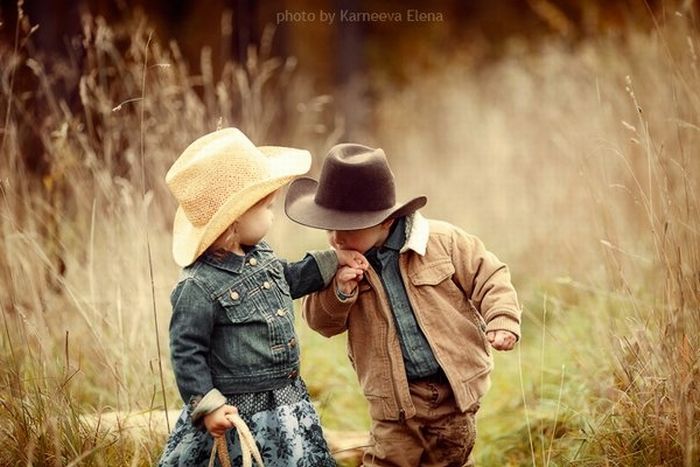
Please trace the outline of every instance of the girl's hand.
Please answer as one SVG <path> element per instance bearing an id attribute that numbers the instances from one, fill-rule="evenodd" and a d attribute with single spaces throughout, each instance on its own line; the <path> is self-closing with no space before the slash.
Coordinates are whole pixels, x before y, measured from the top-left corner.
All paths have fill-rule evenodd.
<path id="1" fill-rule="evenodd" d="M 208 432 L 214 437 L 221 437 L 229 429 L 233 427 L 233 423 L 228 420 L 227 415 L 237 414 L 238 412 L 237 408 L 231 405 L 224 405 L 216 410 L 204 416 L 203 421 Z"/>
<path id="2" fill-rule="evenodd" d="M 353 250 L 344 250 L 336 249 L 336 254 L 338 259 L 339 267 L 346 266 L 362 270 L 362 271 L 366 270 L 370 266 L 367 260 L 362 254 L 357 251 Z"/>
<path id="3" fill-rule="evenodd" d="M 486 333 L 487 338 L 494 349 L 504 351 L 512 350 L 514 348 L 517 338 L 514 334 L 509 331 L 503 330 L 498 330 L 494 331 L 490 331 Z"/>
<path id="4" fill-rule="evenodd" d="M 358 284 L 362 279 L 364 274 L 363 269 L 346 266 L 342 266 L 337 270 L 335 277 L 335 283 L 338 290 L 346 295 L 352 295 L 354 292 Z"/>

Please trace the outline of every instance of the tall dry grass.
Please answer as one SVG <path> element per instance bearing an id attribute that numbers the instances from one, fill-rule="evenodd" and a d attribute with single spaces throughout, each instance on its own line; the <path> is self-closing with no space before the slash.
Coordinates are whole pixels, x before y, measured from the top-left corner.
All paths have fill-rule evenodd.
<path id="1" fill-rule="evenodd" d="M 202 50 L 201 60 L 195 69 L 183 59 L 175 42 L 164 45 L 154 37 L 145 18 L 137 15 L 118 25 L 107 25 L 103 18 L 84 15 L 82 48 L 64 60 L 54 60 L 32 46 L 34 27 L 19 3 L 16 43 L 0 46 L 0 104 L 4 118 L 0 159 L 0 229 L 2 242 L 0 304 L 3 320 L 0 395 L 1 464 L 66 464 L 85 460 L 102 465 L 153 463 L 164 441 L 160 434 L 143 445 L 117 433 L 97 432 L 80 421 L 82 414 L 109 410 L 132 411 L 181 407 L 168 362 L 167 326 L 170 313 L 168 296 L 178 272 L 170 257 L 169 229 L 175 206 L 162 180 L 169 166 L 193 138 L 222 126 L 238 126 L 259 143 L 291 143 L 300 138 L 316 142 L 332 136 L 333 126 L 319 129 L 318 117 L 326 112 L 331 100 L 310 94 L 308 83 L 296 76 L 294 60 L 269 56 L 273 30 L 267 30 L 260 49 L 250 49 L 247 64 L 226 63 L 219 76 L 214 76 L 209 49 Z M 31 166 L 26 163 L 44 153 L 46 163 Z M 294 115 L 289 123 L 282 119 Z"/>
<path id="2" fill-rule="evenodd" d="M 410 181 L 404 189 L 429 193 L 428 214 L 449 219 L 478 234 L 509 262 L 534 321 L 526 324 L 541 325 L 542 294 L 548 294 L 556 301 L 551 320 L 559 323 L 549 340 L 569 357 L 563 360 L 589 376 L 586 386 L 595 408 L 569 408 L 573 414 L 585 413 L 589 420 L 580 423 L 575 437 L 583 437 L 582 445 L 562 457 L 569 462 L 609 463 L 615 465 L 697 465 L 700 460 L 700 299 L 700 221 L 698 198 L 700 167 L 700 76 L 698 72 L 698 30 L 690 8 L 659 19 L 654 32 L 628 31 L 623 37 L 592 38 L 574 49 L 555 43 L 535 53 L 515 51 L 493 67 L 476 71 L 458 63 L 417 79 L 403 90 L 386 90 L 379 111 L 381 119 L 377 137 L 390 153 L 407 161 L 396 168 L 401 179 Z M 521 462 L 550 463 L 538 454 Z M 551 376 L 556 403 L 558 374 Z"/>
<path id="3" fill-rule="evenodd" d="M 421 75 L 401 89 L 380 89 L 372 138 L 389 153 L 402 196 L 421 191 L 429 196 L 426 215 L 447 219 L 482 237 L 488 246 L 510 265 L 527 312 L 519 354 L 498 355 L 493 387 L 481 410 L 478 457 L 482 465 L 696 465 L 700 460 L 698 306 L 700 271 L 698 196 L 700 136 L 700 81 L 697 55 L 699 35 L 690 12 L 660 18 L 657 31 L 628 31 L 620 38 L 591 38 L 574 48 L 555 43 L 536 51 L 513 50 L 493 66 L 477 70 L 453 56 L 437 71 Z M 259 143 L 283 143 L 312 149 L 317 161 L 343 128 L 327 96 L 314 96 L 310 84 L 294 71 L 294 61 L 269 57 L 269 36 L 246 64 L 229 63 L 215 77 L 207 49 L 196 66 L 186 63 L 174 42 L 166 45 L 151 36 L 147 21 L 137 16 L 117 26 L 87 15 L 83 19 L 85 40 L 73 62 L 53 63 L 31 47 L 31 18 L 21 17 L 16 44 L 0 45 L 0 109 L 4 118 L 0 154 L 0 204 L 2 345 L 0 378 L 0 464 L 152 464 L 160 452 L 163 436 L 135 440 L 118 431 L 98 432 L 83 423 L 80 415 L 112 409 L 136 411 L 163 408 L 160 363 L 169 408 L 180 405 L 167 359 L 168 293 L 178 274 L 169 254 L 169 223 L 175 207 L 162 182 L 168 166 L 191 139 L 218 126 L 239 125 Z M 345 357 L 342 337 L 328 343 L 300 325 L 304 346 L 304 373 L 326 424 L 347 429 L 366 429 L 367 412 Z M 295 258 L 303 249 L 323 246 L 323 236 L 279 220 L 270 238 L 280 254 Z M 49 163 L 40 180 L 25 166 L 27 141 L 39 141 Z M 21 92 L 18 77 L 29 71 L 37 84 L 30 92 Z M 73 100 L 60 90 L 62 83 L 75 83 Z M 155 320 L 160 328 L 160 354 L 155 335 Z"/>

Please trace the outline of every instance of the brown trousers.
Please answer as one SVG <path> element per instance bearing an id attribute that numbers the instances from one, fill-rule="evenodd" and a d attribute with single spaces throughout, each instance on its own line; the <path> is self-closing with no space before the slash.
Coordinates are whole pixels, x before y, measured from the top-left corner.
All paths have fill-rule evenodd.
<path id="1" fill-rule="evenodd" d="M 412 382 L 409 386 L 411 396 L 417 412 L 415 416 L 402 422 L 394 421 L 373 421 L 371 433 L 372 437 L 372 445 L 365 452 L 363 458 L 363 467 L 415 467 L 419 466 L 434 467 L 452 467 L 473 466 L 472 451 L 476 437 L 476 428 L 475 419 L 477 407 L 473 411 L 461 413 L 457 407 L 452 390 L 444 377 L 428 378 Z"/>

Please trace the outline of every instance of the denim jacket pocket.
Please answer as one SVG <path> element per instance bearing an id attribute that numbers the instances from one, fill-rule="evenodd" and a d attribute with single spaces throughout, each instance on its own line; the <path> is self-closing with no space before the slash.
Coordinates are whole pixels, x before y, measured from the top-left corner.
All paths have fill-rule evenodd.
<path id="1" fill-rule="evenodd" d="M 240 323 L 248 321 L 255 313 L 255 307 L 246 301 L 249 291 L 245 284 L 240 283 L 232 286 L 218 297 L 218 301 L 224 309 L 227 317 L 233 323 Z"/>
<path id="2" fill-rule="evenodd" d="M 284 272 L 279 268 L 271 268 L 267 271 L 271 277 L 276 285 L 276 290 L 278 290 L 280 294 L 280 300 L 285 301 L 291 297 L 290 287 L 284 275 Z"/>

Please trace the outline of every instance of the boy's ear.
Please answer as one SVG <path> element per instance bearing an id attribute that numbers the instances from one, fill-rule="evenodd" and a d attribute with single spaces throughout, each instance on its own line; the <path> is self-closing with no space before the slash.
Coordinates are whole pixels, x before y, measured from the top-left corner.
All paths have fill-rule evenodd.
<path id="1" fill-rule="evenodd" d="M 388 219 L 382 222 L 381 225 L 383 229 L 388 229 L 392 226 L 396 219 L 394 218 L 390 218 L 392 219 Z"/>

